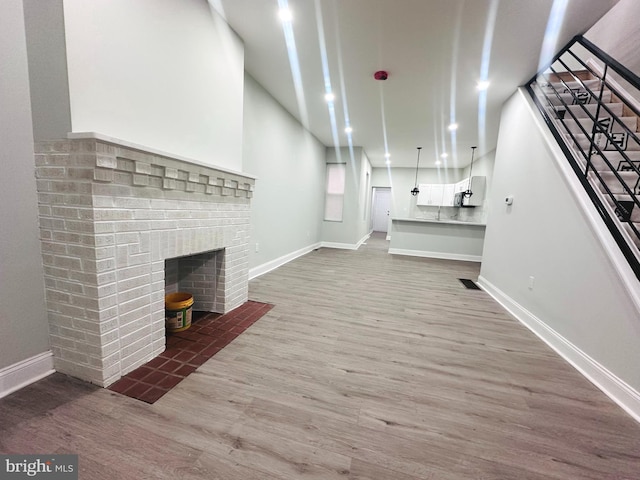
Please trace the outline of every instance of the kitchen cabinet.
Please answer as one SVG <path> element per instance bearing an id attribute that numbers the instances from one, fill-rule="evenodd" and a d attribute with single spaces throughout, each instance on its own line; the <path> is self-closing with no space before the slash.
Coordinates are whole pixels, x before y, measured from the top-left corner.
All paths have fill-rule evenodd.
<path id="1" fill-rule="evenodd" d="M 419 187 L 420 191 L 417 198 L 417 205 L 430 206 L 438 206 L 442 204 L 443 195 L 444 191 L 444 184 L 420 184 Z"/>
<path id="2" fill-rule="evenodd" d="M 463 180 L 462 180 L 454 184 L 455 189 L 455 193 L 460 193 L 466 191 L 468 186 L 468 178 Z"/>
<path id="3" fill-rule="evenodd" d="M 455 184 L 444 184 L 443 194 L 441 206 L 453 206 L 454 204 Z"/>
<path id="4" fill-rule="evenodd" d="M 454 194 L 466 191 L 469 187 L 469 177 L 456 183 L 446 184 L 420 184 L 416 204 L 420 206 L 454 206 Z M 471 189 L 473 194 L 470 198 L 466 196 L 463 200 L 463 206 L 481 206 L 484 200 L 486 185 L 486 177 L 482 176 L 473 176 L 471 179 Z"/>
<path id="5" fill-rule="evenodd" d="M 470 184 L 468 178 L 461 181 L 460 184 L 464 184 L 464 189 L 460 191 L 466 191 L 469 187 L 473 194 L 471 197 L 463 197 L 463 206 L 482 206 L 484 201 L 486 189 L 486 176 L 472 176 Z"/>

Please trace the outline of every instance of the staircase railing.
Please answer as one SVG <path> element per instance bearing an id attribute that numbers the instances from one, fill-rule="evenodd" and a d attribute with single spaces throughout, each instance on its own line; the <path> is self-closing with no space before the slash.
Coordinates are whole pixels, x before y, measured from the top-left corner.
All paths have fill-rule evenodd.
<path id="1" fill-rule="evenodd" d="M 586 39 L 578 35 L 556 56 L 549 67 L 538 73 L 526 86 L 543 117 L 599 213 L 639 280 L 640 277 L 640 132 L 640 78 Z"/>

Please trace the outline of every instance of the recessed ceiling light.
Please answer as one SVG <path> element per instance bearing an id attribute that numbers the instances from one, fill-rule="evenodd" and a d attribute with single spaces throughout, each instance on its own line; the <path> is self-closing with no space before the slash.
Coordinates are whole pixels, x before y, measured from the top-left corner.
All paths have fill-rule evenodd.
<path id="1" fill-rule="evenodd" d="M 450 131 L 454 131 L 458 129 L 458 124 L 456 123 L 452 123 L 448 126 L 448 130 Z"/>
<path id="2" fill-rule="evenodd" d="M 390 156 L 390 152 L 389 154 L 388 152 L 384 154 L 385 158 L 389 159 L 391 155 Z"/>
<path id="3" fill-rule="evenodd" d="M 477 90 L 479 91 L 483 91 L 487 90 L 490 84 L 491 83 L 487 80 L 483 80 L 485 81 L 478 81 L 476 87 Z"/>
<path id="4" fill-rule="evenodd" d="M 436 166 L 440 166 L 442 162 L 440 160 L 436 160 L 435 163 Z"/>
<path id="5" fill-rule="evenodd" d="M 335 99 L 335 95 L 332 93 L 326 93 L 324 99 L 325 97 L 325 101 L 330 102 L 334 101 Z"/>
<path id="6" fill-rule="evenodd" d="M 347 133 L 348 134 L 353 132 L 353 128 L 351 126 L 347 126 L 344 130 L 346 134 Z"/>
<path id="7" fill-rule="evenodd" d="M 391 163 L 391 162 L 388 158 L 385 163 L 386 165 L 390 165 Z"/>
<path id="8" fill-rule="evenodd" d="M 281 21 L 284 22 L 291 22 L 293 18 L 293 16 L 291 10 L 287 8 L 283 8 L 279 10 L 278 15 Z"/>
<path id="9" fill-rule="evenodd" d="M 441 158 L 446 159 L 448 156 L 449 155 L 445 152 L 441 154 Z"/>

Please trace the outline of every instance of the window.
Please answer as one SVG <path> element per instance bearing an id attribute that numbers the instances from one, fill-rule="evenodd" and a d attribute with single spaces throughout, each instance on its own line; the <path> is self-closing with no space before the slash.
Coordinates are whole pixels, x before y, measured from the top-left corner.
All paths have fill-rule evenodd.
<path id="1" fill-rule="evenodd" d="M 346 164 L 327 164 L 325 208 L 324 220 L 340 222 L 343 220 L 343 211 L 345 186 Z"/>

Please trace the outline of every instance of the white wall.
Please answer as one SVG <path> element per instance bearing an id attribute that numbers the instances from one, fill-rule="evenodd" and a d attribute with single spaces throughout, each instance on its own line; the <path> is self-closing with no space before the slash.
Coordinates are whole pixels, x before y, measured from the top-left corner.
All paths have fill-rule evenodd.
<path id="1" fill-rule="evenodd" d="M 244 101 L 244 171 L 257 176 L 251 212 L 250 267 L 253 271 L 294 253 L 316 245 L 320 240 L 320 235 L 324 197 L 325 159 L 325 147 L 296 120 L 250 76 L 246 74 Z M 256 243 L 259 244 L 259 252 L 255 251 Z"/>
<path id="2" fill-rule="evenodd" d="M 34 136 L 36 141 L 65 138 L 71 130 L 71 117 L 69 103 L 69 92 L 64 25 L 63 0 L 24 0 L 25 20 L 29 66 L 29 73 Z"/>
<path id="3" fill-rule="evenodd" d="M 0 193 L 0 216 L 2 223 L 0 230 L 0 295 L 2 306 L 0 310 L 0 323 L 2 330 L 0 337 L 0 369 L 49 350 L 48 327 L 45 309 L 43 271 L 37 219 L 36 183 L 34 173 L 33 140 L 29 92 L 26 46 L 22 0 L 6 0 L 0 3 L 0 17 L 3 25 L 0 29 L 0 63 L 2 70 L 0 77 L 0 125 L 0 162 L 3 168 L 5 181 Z"/>
<path id="4" fill-rule="evenodd" d="M 496 149 L 475 160 L 472 168 L 470 165 L 462 169 L 462 178 L 467 178 L 471 175 L 476 176 L 482 176 L 486 177 L 487 183 L 487 190 L 491 189 L 490 188 L 494 169 Z"/>
<path id="5" fill-rule="evenodd" d="M 579 203 L 579 198 L 588 203 L 584 190 L 576 197 L 568 188 L 578 180 L 560 172 L 566 161 L 561 156 L 556 159 L 559 149 L 547 129 L 543 127 L 538 113 L 533 113 L 531 102 L 523 91 L 517 91 L 505 105 L 501 119 L 492 186 L 488 198 L 490 213 L 486 233 L 480 282 L 500 297 L 552 343 L 556 342 L 562 352 L 586 371 L 596 376 L 608 370 L 607 378 L 620 380 L 640 393 L 640 316 L 594 229 L 586 219 L 589 214 L 597 216 L 592 207 L 585 210 Z M 503 199 L 508 195 L 514 195 L 513 206 L 506 206 Z M 529 276 L 535 277 L 533 290 L 529 288 Z"/>
<path id="6" fill-rule="evenodd" d="M 210 10 L 207 2 L 199 0 L 64 0 L 71 120 L 73 132 L 93 131 L 217 166 L 242 171 L 242 119 L 244 56 L 242 42 L 222 19 Z"/>
<path id="7" fill-rule="evenodd" d="M 337 150 L 333 148 L 326 148 L 326 163 L 346 163 L 346 172 L 343 217 L 343 222 L 323 221 L 322 226 L 322 241 L 331 244 L 343 245 L 348 248 L 353 248 L 363 241 L 369 232 L 370 218 L 366 215 L 370 210 L 371 194 L 367 192 L 366 175 L 369 174 L 371 179 L 372 168 L 367 156 L 362 147 L 355 147 L 351 150 L 345 146 Z M 321 215 L 321 219 L 325 216 L 323 211 Z M 322 182 L 324 188 L 324 177 Z"/>
<path id="8" fill-rule="evenodd" d="M 640 75 L 640 52 L 637 41 L 640 37 L 640 3 L 636 0 L 622 0 L 606 14 L 585 34 L 586 38 L 624 65 L 637 75 Z"/>

